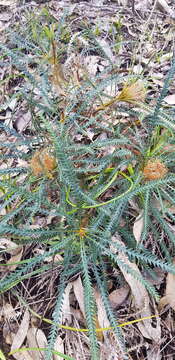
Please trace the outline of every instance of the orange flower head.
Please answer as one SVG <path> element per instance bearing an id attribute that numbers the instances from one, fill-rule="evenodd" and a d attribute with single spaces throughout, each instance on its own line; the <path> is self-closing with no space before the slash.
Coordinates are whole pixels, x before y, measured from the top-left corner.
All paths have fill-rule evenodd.
<path id="1" fill-rule="evenodd" d="M 51 171 L 55 169 L 56 165 L 56 160 L 53 156 L 48 153 L 45 153 L 43 159 L 43 163 L 44 167 L 46 170 L 47 171 Z"/>
<path id="2" fill-rule="evenodd" d="M 87 229 L 86 228 L 80 227 L 77 231 L 76 229 L 76 234 L 81 238 L 79 239 L 83 239 L 86 235 L 87 233 Z"/>
<path id="3" fill-rule="evenodd" d="M 155 160 L 148 160 L 147 164 L 146 165 L 143 170 L 143 173 L 145 180 L 149 181 L 152 180 L 157 180 L 162 178 L 167 174 L 168 170 L 166 166 L 159 160 L 157 159 L 153 159 Z"/>
<path id="4" fill-rule="evenodd" d="M 32 158 L 30 162 L 30 166 L 34 175 L 37 176 L 48 175 L 46 176 L 51 177 L 51 174 L 50 174 L 56 167 L 56 160 L 54 156 L 50 154 L 48 150 L 47 149 L 43 149 L 43 150 L 36 151 Z"/>

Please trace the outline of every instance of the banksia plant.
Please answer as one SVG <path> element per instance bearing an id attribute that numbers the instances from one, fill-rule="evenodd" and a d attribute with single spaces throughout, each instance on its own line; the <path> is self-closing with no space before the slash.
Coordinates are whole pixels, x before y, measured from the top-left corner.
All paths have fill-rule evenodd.
<path id="1" fill-rule="evenodd" d="M 133 282 L 135 277 L 157 300 L 157 292 L 136 269 L 136 265 L 151 272 L 156 267 L 175 273 L 175 267 L 171 264 L 170 253 L 175 243 L 175 236 L 170 230 L 168 219 L 175 221 L 174 215 L 166 206 L 167 202 L 175 205 L 173 168 L 175 159 L 174 152 L 168 153 L 168 160 L 158 145 L 161 132 L 157 130 L 157 138 L 153 137 L 156 126 L 168 129 L 174 144 L 175 132 L 173 114 L 161 107 L 162 97 L 166 95 L 169 82 L 165 80 L 165 86 L 155 108 L 150 108 L 145 103 L 146 90 L 141 80 L 129 85 L 124 85 L 123 90 L 105 104 L 101 103 L 105 95 L 105 90 L 110 83 L 119 89 L 124 78 L 115 72 L 111 79 L 111 68 L 80 80 L 78 86 L 72 82 L 79 69 L 75 67 L 70 86 L 66 87 L 66 102 L 64 97 L 65 85 L 58 72 L 59 67 L 56 61 L 59 54 L 53 54 L 55 67 L 52 82 L 47 66 L 36 61 L 51 50 L 50 35 L 46 38 L 36 36 L 34 45 L 30 36 L 24 44 L 23 38 L 14 34 L 9 48 L 0 44 L 2 51 L 1 66 L 7 67 L 9 58 L 11 67 L 19 73 L 24 83 L 20 91 L 20 84 L 17 93 L 17 102 L 25 100 L 35 120 L 30 140 L 25 133 L 19 133 L 1 122 L 2 139 L 0 173 L 1 201 L 0 236 L 26 245 L 25 256 L 19 261 L 15 260 L 16 269 L 4 275 L 0 283 L 0 293 L 13 293 L 13 304 L 17 291 L 21 294 L 28 284 L 34 289 L 40 276 L 39 288 L 42 284 L 43 304 L 39 309 L 41 319 L 49 318 L 50 331 L 46 331 L 47 338 L 46 360 L 52 360 L 59 327 L 70 331 L 75 324 L 74 317 L 62 317 L 67 286 L 78 277 L 82 279 L 82 297 L 84 297 L 83 311 L 89 338 L 92 360 L 100 360 L 100 350 L 96 326 L 104 328 L 103 323 L 97 324 L 97 303 L 93 286 L 98 287 L 108 320 L 116 341 L 112 346 L 117 353 L 115 344 L 118 342 L 122 360 L 128 359 L 123 336 L 117 324 L 116 313 L 111 308 L 108 283 L 111 273 L 115 273 L 115 282 L 112 286 L 121 281 L 121 268 L 124 274 L 128 273 Z M 93 52 L 102 57 L 104 53 L 92 33 L 85 32 L 79 38 L 80 45 L 76 46 L 76 33 L 67 52 L 65 47 L 60 50 L 69 61 L 69 54 L 87 56 Z M 133 223 L 140 213 L 143 219 L 143 230 L 135 240 L 133 232 Z M 53 281 L 52 292 L 45 297 L 44 276 L 49 276 Z M 109 124 L 105 113 L 95 114 L 100 111 L 116 102 L 115 110 L 108 108 Z M 28 161 L 36 142 L 39 149 L 32 155 L 29 167 L 24 166 L 22 160 Z M 150 152 L 150 148 L 152 152 L 140 175 L 140 164 Z M 154 246 L 157 240 L 157 253 L 151 243 L 147 245 L 150 234 L 154 236 Z M 31 294 L 27 288 L 25 300 L 32 305 L 36 302 L 31 300 Z M 61 45 L 59 31 L 53 31 L 53 39 Z M 114 121 L 126 117 L 130 120 L 134 120 L 131 127 L 125 121 Z M 26 244 L 30 244 L 39 251 L 29 253 L 30 249 Z M 172 78 L 175 71 L 174 62 L 168 76 Z M 166 235 L 166 241 L 160 240 L 161 229 Z M 51 141 L 48 146 L 44 145 L 46 137 Z M 125 84 L 129 84 L 130 77 L 125 76 Z M 57 92 L 53 88 L 53 81 L 57 82 Z M 132 109 L 127 103 L 140 106 Z M 164 158 L 168 162 L 168 169 L 164 163 Z M 135 120 L 141 121 L 138 128 Z M 155 199 L 160 202 L 156 208 Z M 4 260 L 8 261 L 5 250 Z M 45 222 L 37 222 L 43 217 Z M 57 23 L 56 29 L 62 29 Z M 59 50 L 53 46 L 53 52 Z M 30 64 L 33 70 L 29 72 Z M 24 286 L 19 285 L 24 281 Z"/>
<path id="2" fill-rule="evenodd" d="M 164 178 L 164 177 L 168 172 L 168 170 L 167 167 L 164 165 L 165 164 L 158 159 L 149 159 L 147 163 L 143 169 L 143 174 L 144 178 L 146 181 L 157 180 Z"/>

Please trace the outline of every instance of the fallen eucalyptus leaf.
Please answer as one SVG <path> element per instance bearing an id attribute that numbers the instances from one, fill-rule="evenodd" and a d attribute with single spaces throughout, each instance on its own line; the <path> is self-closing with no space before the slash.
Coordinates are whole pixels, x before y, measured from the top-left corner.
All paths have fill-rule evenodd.
<path id="1" fill-rule="evenodd" d="M 29 348 L 47 348 L 47 340 L 45 335 L 43 331 L 42 330 L 35 327 L 32 327 L 28 330 L 27 335 L 27 339 Z M 43 351 L 38 351 L 32 352 L 34 351 L 29 351 L 29 354 L 34 357 L 31 359 L 40 360 L 45 357 L 45 352 Z"/>
<path id="2" fill-rule="evenodd" d="M 114 308 L 114 309 L 118 307 L 123 304 L 128 296 L 130 289 L 128 285 L 126 284 L 127 285 L 120 287 L 122 288 L 116 289 L 114 290 L 110 293 L 109 298 L 112 308 Z"/>
<path id="3" fill-rule="evenodd" d="M 142 210 L 138 216 L 137 216 L 133 226 L 133 233 L 135 238 L 138 244 L 140 242 L 141 236 L 143 229 L 144 225 L 143 210 Z"/>
<path id="4" fill-rule="evenodd" d="M 136 310 L 138 313 L 139 318 L 147 317 L 152 315 L 149 296 L 147 291 L 145 287 L 135 276 L 128 272 L 126 270 L 125 266 L 122 266 L 122 263 L 132 270 L 130 271 L 138 275 L 138 277 L 142 277 L 141 273 L 136 264 L 131 262 L 128 257 L 124 251 L 121 251 L 117 253 L 117 259 L 119 259 L 118 265 L 125 279 L 129 285 L 131 289 Z M 152 319 L 143 320 L 142 322 L 138 322 L 137 325 L 143 336 L 158 343 L 160 342 L 161 336 L 160 320 L 161 319 L 157 318 L 157 323 L 153 328 L 152 323 Z M 116 242 L 121 248 L 125 247 L 124 243 L 121 240 L 118 234 L 112 237 L 112 243 Z M 115 254 L 117 251 L 115 247 L 111 244 L 111 249 Z"/>
<path id="5" fill-rule="evenodd" d="M 56 341 L 55 340 L 54 350 L 55 350 L 63 354 L 64 354 L 64 347 L 63 338 L 62 340 L 61 336 L 58 335 Z M 58 355 L 54 354 L 53 356 L 53 360 L 60 360 L 63 358 Z"/>
<path id="6" fill-rule="evenodd" d="M 167 304 L 170 305 L 173 310 L 175 310 L 175 275 L 171 273 L 168 273 L 166 280 L 166 285 L 165 296 L 164 296 L 160 299 L 159 306 L 158 304 L 159 311 L 161 311 L 163 307 L 167 305 Z M 173 264 L 175 265 L 175 257 L 173 260 Z"/>
<path id="7" fill-rule="evenodd" d="M 175 94 L 171 94 L 171 95 L 166 96 L 164 99 L 165 102 L 170 105 L 174 105 L 175 103 Z"/>
<path id="8" fill-rule="evenodd" d="M 14 337 L 13 340 L 10 351 L 13 351 L 15 349 L 20 348 L 24 341 L 27 335 L 28 330 L 29 326 L 29 322 L 30 318 L 29 312 L 27 309 L 24 314 L 23 318 L 17 332 Z M 12 355 L 15 357 L 16 354 Z"/>
<path id="9" fill-rule="evenodd" d="M 80 279 L 80 275 L 72 284 L 73 284 L 73 288 L 76 299 L 77 300 L 81 311 L 85 319 L 86 316 L 85 314 L 84 303 L 84 292 L 81 277 Z"/>

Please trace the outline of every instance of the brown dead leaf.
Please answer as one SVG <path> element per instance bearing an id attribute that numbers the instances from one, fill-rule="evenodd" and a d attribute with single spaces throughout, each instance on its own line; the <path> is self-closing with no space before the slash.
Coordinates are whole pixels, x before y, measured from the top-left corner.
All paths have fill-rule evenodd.
<path id="1" fill-rule="evenodd" d="M 115 290 L 110 293 L 109 298 L 112 308 L 114 308 L 114 309 L 118 307 L 123 304 L 128 296 L 130 289 L 128 285 L 126 283 L 126 285 L 121 287 L 121 288 Z"/>
<path id="2" fill-rule="evenodd" d="M 151 0 L 135 0 L 134 2 L 135 6 L 135 10 L 139 11 L 144 12 L 148 11 L 150 3 L 151 3 Z"/>
<path id="3" fill-rule="evenodd" d="M 163 296 L 160 300 L 159 305 L 158 307 L 160 312 L 163 308 L 163 307 L 167 305 L 167 304 L 170 305 L 173 310 L 175 310 L 175 275 L 170 273 L 168 273 L 166 281 L 166 285 L 165 296 Z M 173 265 L 175 265 L 175 257 L 173 260 Z"/>
<path id="4" fill-rule="evenodd" d="M 9 264 L 20 261 L 22 256 L 23 251 L 23 247 L 22 246 L 18 246 L 15 242 L 5 238 L 1 238 L 0 241 L 0 247 L 6 252 L 11 255 L 11 257 L 7 262 L 8 266 L 8 270 L 10 270 L 12 271 L 16 269 L 17 265 L 18 264 L 11 265 Z"/>
<path id="5" fill-rule="evenodd" d="M 138 244 L 140 242 L 141 236 L 143 230 L 144 224 L 143 213 L 144 211 L 142 210 L 138 216 L 137 216 L 133 226 L 133 233 L 135 238 Z"/>
<path id="6" fill-rule="evenodd" d="M 4 339 L 6 344 L 11 345 L 13 341 L 13 336 L 14 338 L 15 334 L 12 330 L 12 329 L 8 323 L 5 323 L 3 327 L 3 339 Z"/>
<path id="7" fill-rule="evenodd" d="M 175 103 L 175 94 L 171 94 L 171 95 L 166 96 L 164 99 L 165 102 L 170 105 L 174 105 Z"/>
<path id="8" fill-rule="evenodd" d="M 27 333 L 29 326 L 29 321 L 30 317 L 29 312 L 27 309 L 24 314 L 23 318 L 17 332 L 14 337 L 13 340 L 10 351 L 12 351 L 16 349 L 20 348 L 24 341 L 27 335 Z M 18 359 L 18 354 L 14 354 L 13 356 L 17 359 Z"/>
<path id="9" fill-rule="evenodd" d="M 16 1 L 12 0 L 0 0 L 0 6 L 8 6 L 15 5 L 15 2 L 17 5 L 17 0 Z"/>
<path id="10" fill-rule="evenodd" d="M 72 284 L 70 283 L 66 286 L 64 294 L 64 298 L 62 308 L 62 322 L 65 323 L 65 322 L 69 324 L 71 323 L 72 319 L 70 305 L 70 297 L 69 299 L 71 288 L 72 290 Z"/>
<path id="11" fill-rule="evenodd" d="M 10 303 L 6 302 L 2 307 L 0 311 L 0 320 L 1 322 L 3 316 L 4 318 L 7 322 L 10 322 L 12 320 L 16 320 L 18 316 L 19 314 L 20 316 L 20 312 L 17 312 L 14 307 Z"/>
<path id="12" fill-rule="evenodd" d="M 20 133 L 21 133 L 26 129 L 29 124 L 31 120 L 31 113 L 30 111 L 24 112 L 21 110 L 20 109 L 17 117 L 16 115 L 16 119 L 14 123 L 14 128 Z"/>
<path id="13" fill-rule="evenodd" d="M 173 18 L 175 18 L 175 14 L 173 10 L 171 9 L 166 0 L 157 0 L 156 6 L 161 10 L 166 13 Z"/>
<path id="14" fill-rule="evenodd" d="M 118 263 L 120 269 L 125 279 L 130 286 L 134 301 L 136 309 L 138 311 L 139 318 L 147 317 L 152 315 L 149 296 L 146 289 L 139 280 L 138 280 L 124 269 L 124 267 Z M 157 343 L 159 343 L 161 338 L 160 318 L 157 318 L 157 325 L 153 327 L 152 324 L 152 319 L 143 320 L 142 322 L 138 322 L 137 326 L 141 332 L 144 337 L 153 340 Z M 136 264 L 131 262 L 128 257 L 124 252 L 120 251 L 117 255 L 117 257 L 121 262 L 129 267 L 133 271 L 139 275 L 137 276 L 142 276 Z M 117 233 L 112 239 L 112 241 L 117 243 L 121 247 L 125 246 L 118 235 Z M 116 254 L 116 249 L 111 245 L 111 250 Z"/>
<path id="15" fill-rule="evenodd" d="M 81 311 L 85 319 L 84 299 L 84 292 L 82 283 L 80 275 L 73 283 L 72 281 L 74 293 L 77 301 L 79 305 Z"/>
<path id="16" fill-rule="evenodd" d="M 70 309 L 71 307 L 71 312 L 75 319 L 79 322 L 83 323 L 85 327 L 85 319 L 80 309 L 76 309 L 71 306 Z"/>
<path id="17" fill-rule="evenodd" d="M 28 347 L 41 348 L 47 348 L 47 340 L 45 335 L 43 331 L 42 330 L 35 327 L 30 327 L 27 333 L 27 337 Z M 29 351 L 30 356 L 31 354 L 32 359 L 39 360 L 43 359 L 45 355 L 44 351 L 38 351 L 32 352 L 34 351 Z"/>
<path id="18" fill-rule="evenodd" d="M 17 360 L 33 360 L 34 358 L 29 355 L 28 351 L 23 352 L 25 353 L 18 352 L 14 354 L 13 353 L 13 358 L 15 358 Z"/>
<path id="19" fill-rule="evenodd" d="M 103 49 L 103 50 L 112 63 L 115 61 L 115 58 L 112 51 L 110 45 L 109 47 L 109 42 L 107 42 L 104 38 L 102 39 L 98 39 L 98 41 L 100 45 Z"/>
<path id="20" fill-rule="evenodd" d="M 151 275 L 146 269 L 142 271 L 142 274 L 145 280 L 146 279 L 150 284 L 155 285 L 160 285 L 163 281 L 165 276 L 165 272 L 159 268 L 156 268 L 156 267 L 152 269 L 154 273 L 154 276 L 153 274 Z"/>
<path id="21" fill-rule="evenodd" d="M 4 252 L 5 250 L 8 254 L 9 253 L 14 250 L 17 249 L 18 245 L 13 241 L 10 240 L 6 238 L 0 238 L 0 248 L 4 249 Z"/>
<path id="22" fill-rule="evenodd" d="M 12 256 L 11 256 L 10 260 L 7 261 L 8 267 L 8 268 L 10 271 L 14 271 L 18 265 L 19 264 L 14 264 L 12 263 L 18 262 L 20 261 L 23 253 L 23 248 L 24 247 L 20 246 L 18 247 L 12 251 L 11 252 Z M 11 265 L 12 264 L 14 265 Z"/>
<path id="23" fill-rule="evenodd" d="M 110 325 L 106 312 L 102 299 L 101 295 L 99 291 L 100 290 L 94 289 L 94 294 L 96 302 L 97 308 L 96 326 L 96 327 L 105 328 L 110 327 Z M 102 332 L 97 333 L 97 334 L 99 341 L 103 341 L 103 336 L 106 334 Z"/>
<path id="24" fill-rule="evenodd" d="M 98 63 L 100 58 L 99 56 L 91 55 L 90 56 L 86 56 L 84 59 L 84 65 L 86 69 L 88 74 L 92 76 L 96 75 L 98 68 Z"/>
<path id="25" fill-rule="evenodd" d="M 62 337 L 58 335 L 54 346 L 54 350 L 55 350 L 63 354 L 64 354 L 64 343 L 62 338 L 60 338 Z M 54 354 L 53 356 L 53 360 L 60 360 L 63 358 L 59 356 Z"/>
<path id="26" fill-rule="evenodd" d="M 96 333 L 96 334 L 98 341 L 103 342 L 104 338 L 103 332 L 101 331 L 99 332 Z M 98 321 L 98 317 L 99 316 L 95 315 L 95 328 L 98 329 L 100 328 L 99 319 Z"/>

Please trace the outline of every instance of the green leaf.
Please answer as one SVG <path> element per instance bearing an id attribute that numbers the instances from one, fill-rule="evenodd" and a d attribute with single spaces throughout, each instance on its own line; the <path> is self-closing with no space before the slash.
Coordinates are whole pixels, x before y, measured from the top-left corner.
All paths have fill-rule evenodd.
<path id="1" fill-rule="evenodd" d="M 0 349 L 0 359 L 2 360 L 6 360 L 6 358 Z"/>

